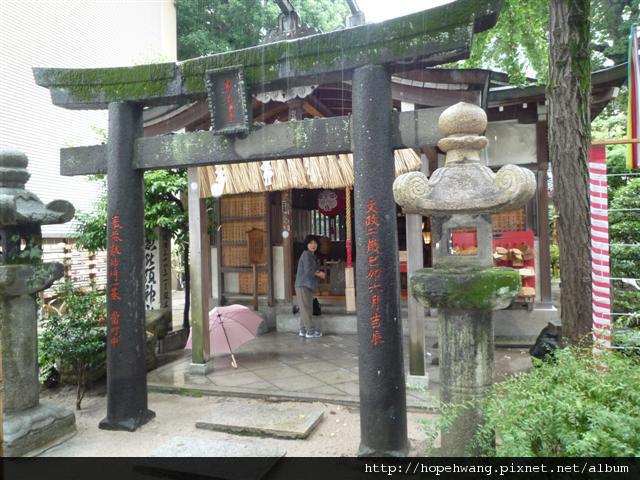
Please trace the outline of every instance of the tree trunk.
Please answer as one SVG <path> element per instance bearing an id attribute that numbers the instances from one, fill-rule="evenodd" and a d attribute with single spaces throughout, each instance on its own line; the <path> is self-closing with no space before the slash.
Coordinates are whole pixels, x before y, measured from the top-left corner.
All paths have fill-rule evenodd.
<path id="1" fill-rule="evenodd" d="M 591 90 L 590 33 L 590 0 L 551 0 L 549 16 L 550 43 L 549 64 L 549 83 L 547 87 L 547 97 L 549 108 L 549 152 L 552 165 L 554 190 L 553 197 L 558 214 L 558 236 L 560 253 L 561 291 L 561 314 L 563 334 L 566 342 L 575 343 L 584 340 L 590 332 L 592 311 L 591 290 L 590 222 L 588 196 L 588 156 L 590 141 L 590 94 Z"/>
<path id="2" fill-rule="evenodd" d="M 85 376 L 87 367 L 83 362 L 78 361 L 77 366 L 77 381 L 76 404 L 76 410 L 81 410 L 81 403 L 84 397 L 86 388 Z"/>

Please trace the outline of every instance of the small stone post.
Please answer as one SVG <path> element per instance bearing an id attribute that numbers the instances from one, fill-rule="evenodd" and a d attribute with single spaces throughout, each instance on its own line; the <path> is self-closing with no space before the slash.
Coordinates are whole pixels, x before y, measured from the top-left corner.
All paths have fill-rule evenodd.
<path id="1" fill-rule="evenodd" d="M 447 153 L 445 166 L 436 170 L 429 180 L 423 173 L 413 172 L 400 176 L 394 183 L 394 197 L 406 212 L 432 216 L 433 268 L 418 270 L 410 279 L 411 293 L 424 305 L 439 309 L 439 327 L 441 398 L 445 402 L 458 404 L 467 403 L 471 405 L 458 416 L 449 430 L 442 432 L 442 456 L 462 456 L 477 453 L 469 449 L 471 441 L 482 422 L 481 413 L 476 403 L 492 384 L 494 368 L 494 339 L 492 311 L 506 308 L 519 292 L 520 282 L 519 273 L 514 269 L 493 267 L 492 252 L 492 229 L 490 213 L 517 208 L 529 200 L 536 191 L 535 177 L 531 171 L 508 164 L 495 174 L 480 162 L 480 151 L 488 142 L 482 135 L 487 125 L 486 113 L 479 107 L 466 103 L 459 103 L 444 111 L 439 120 L 440 131 L 445 136 L 437 145 Z M 475 236 L 476 251 L 460 251 L 455 244 L 461 236 Z"/>
<path id="2" fill-rule="evenodd" d="M 359 456 L 405 456 L 408 451 L 405 384 L 400 306 L 399 266 L 395 202 L 392 193 L 392 184 L 395 173 L 391 137 L 391 119 L 392 109 L 390 75 L 382 65 L 367 65 L 355 70 L 353 78 L 353 130 L 356 254 L 357 323 L 359 347 L 359 380 L 361 435 Z"/>
<path id="3" fill-rule="evenodd" d="M 41 257 L 41 225 L 68 222 L 74 215 L 74 207 L 67 201 L 55 200 L 45 206 L 35 195 L 24 188 L 30 175 L 27 171 L 28 159 L 24 154 L 16 150 L 2 149 L 0 153 L 0 328 L 2 348 L 3 386 L 3 449 L 6 456 L 21 456 L 28 453 L 33 454 L 58 443 L 75 433 L 75 414 L 62 407 L 39 401 L 36 293 L 50 287 L 52 283 L 63 275 L 63 265 L 59 263 L 43 263 Z"/>

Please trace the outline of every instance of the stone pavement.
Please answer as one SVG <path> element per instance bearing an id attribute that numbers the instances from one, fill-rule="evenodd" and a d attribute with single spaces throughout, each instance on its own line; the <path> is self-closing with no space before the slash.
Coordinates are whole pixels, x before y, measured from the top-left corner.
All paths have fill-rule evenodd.
<path id="1" fill-rule="evenodd" d="M 242 434 L 266 436 L 291 439 L 303 439 L 307 438 L 323 418 L 324 413 L 322 408 L 308 403 L 301 404 L 281 403 L 261 403 L 253 408 L 248 408 L 236 400 L 220 404 L 212 408 L 209 413 L 204 415 L 202 420 L 196 421 L 196 428 Z"/>
<path id="2" fill-rule="evenodd" d="M 259 337 L 243 345 L 235 352 L 238 368 L 233 369 L 228 355 L 214 357 L 214 371 L 206 375 L 189 373 L 190 351 L 175 352 L 165 355 L 161 362 L 169 362 L 148 374 L 149 391 L 188 393 L 222 396 L 278 399 L 282 400 L 317 401 L 349 405 L 359 404 L 357 341 L 357 335 L 329 335 L 316 339 L 304 339 L 293 333 L 273 332 Z M 407 405 L 410 410 L 428 410 L 434 408 L 439 392 L 439 374 L 437 366 L 431 365 L 429 360 L 427 367 L 429 378 L 429 390 L 416 386 L 407 388 Z M 496 348 L 496 377 L 502 377 L 507 373 L 526 370 L 532 365 L 527 349 L 514 349 Z M 426 354 L 428 360 L 437 354 L 437 349 L 432 348 L 433 342 L 428 340 Z M 407 341 L 405 337 L 405 370 L 408 370 Z"/>

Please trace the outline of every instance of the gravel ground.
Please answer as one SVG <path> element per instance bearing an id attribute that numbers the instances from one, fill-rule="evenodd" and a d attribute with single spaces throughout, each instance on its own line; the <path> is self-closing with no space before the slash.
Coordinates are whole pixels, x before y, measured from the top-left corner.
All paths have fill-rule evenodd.
<path id="1" fill-rule="evenodd" d="M 254 442 L 285 449 L 287 456 L 319 457 L 356 456 L 360 438 L 358 408 L 322 403 L 317 403 L 324 409 L 324 419 L 306 440 L 290 440 L 242 436 L 194 428 L 196 421 L 206 418 L 208 412 L 222 402 L 240 403 L 249 407 L 265 400 L 212 397 L 197 397 L 156 393 L 149 393 L 149 407 L 156 412 L 156 418 L 134 432 L 118 432 L 99 430 L 97 424 L 106 414 L 106 398 L 103 385 L 87 393 L 82 405 L 82 410 L 76 412 L 77 433 L 73 438 L 44 452 L 42 456 L 87 457 L 114 456 L 149 456 L 154 449 L 174 436 L 183 436 L 204 439 L 228 439 L 238 442 Z M 421 422 L 434 416 L 424 413 L 408 412 L 408 429 L 412 455 L 420 456 L 425 454 L 426 439 L 421 426 Z M 41 400 L 59 403 L 74 409 L 75 391 L 70 387 L 63 387 L 56 390 L 45 390 L 41 395 Z"/>

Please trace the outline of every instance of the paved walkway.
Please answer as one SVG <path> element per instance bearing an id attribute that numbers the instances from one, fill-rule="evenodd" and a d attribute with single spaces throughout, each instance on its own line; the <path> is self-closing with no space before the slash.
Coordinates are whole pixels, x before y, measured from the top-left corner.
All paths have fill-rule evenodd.
<path id="1" fill-rule="evenodd" d="M 310 401 L 322 401 L 341 404 L 354 405 L 359 403 L 358 382 L 357 335 L 329 335 L 316 339 L 303 339 L 296 334 L 273 332 L 259 337 L 243 345 L 236 351 L 237 369 L 231 367 L 230 356 L 214 357 L 214 371 L 205 376 L 189 373 L 190 351 L 172 352 L 160 360 L 167 363 L 148 374 L 148 382 L 150 391 L 181 392 L 192 392 L 197 394 Z M 407 404 L 409 409 L 418 410 L 433 408 L 439 391 L 438 367 L 428 364 L 429 390 L 414 385 L 407 388 Z M 529 354 L 525 349 L 508 349 L 498 348 L 496 352 L 496 376 L 501 377 L 510 372 L 527 370 L 531 365 Z M 427 360 L 437 354 L 437 349 L 429 348 L 426 353 Z M 408 370 L 407 346 L 405 345 L 405 366 Z"/>

